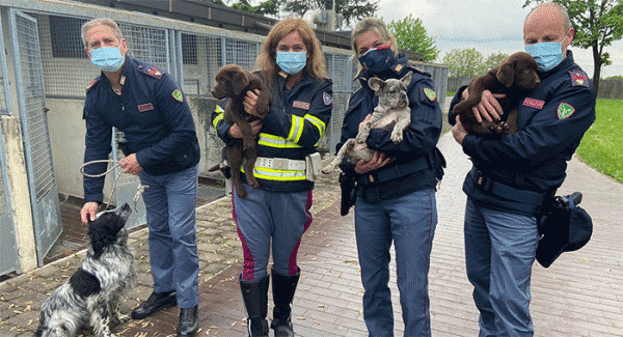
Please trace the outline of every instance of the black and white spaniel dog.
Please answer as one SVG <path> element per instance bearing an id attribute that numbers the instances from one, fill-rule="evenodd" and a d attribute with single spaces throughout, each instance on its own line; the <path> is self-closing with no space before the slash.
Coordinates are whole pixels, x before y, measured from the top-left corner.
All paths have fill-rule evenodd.
<path id="1" fill-rule="evenodd" d="M 110 331 L 110 324 L 117 324 L 128 320 L 128 315 L 120 315 L 118 307 L 125 297 L 126 292 L 136 284 L 137 274 L 134 256 L 128 244 L 128 232 L 124 227 L 132 211 L 127 203 L 122 206 L 102 212 L 94 220 L 89 222 L 89 228 L 90 246 L 86 255 L 79 268 L 64 284 L 57 288 L 41 307 L 39 327 L 35 335 L 41 337 L 73 337 L 81 329 L 91 327 L 96 336 L 105 337 L 112 337 L 116 336 Z"/>

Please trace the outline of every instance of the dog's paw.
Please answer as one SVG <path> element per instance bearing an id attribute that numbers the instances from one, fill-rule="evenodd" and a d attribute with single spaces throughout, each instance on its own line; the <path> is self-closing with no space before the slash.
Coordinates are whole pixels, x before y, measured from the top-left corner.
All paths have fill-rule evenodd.
<path id="1" fill-rule="evenodd" d="M 244 190 L 237 189 L 236 192 L 238 197 L 241 198 L 245 198 L 247 196 L 247 192 L 245 188 Z"/>
<path id="2" fill-rule="evenodd" d="M 116 316 L 114 322 L 116 325 L 120 324 L 124 324 L 130 321 L 131 319 L 130 315 L 128 314 L 118 314 L 120 315 Z"/>
<path id="3" fill-rule="evenodd" d="M 321 169 L 321 172 L 324 174 L 329 174 L 333 171 L 335 167 L 332 165 L 328 165 Z"/>
<path id="4" fill-rule="evenodd" d="M 501 121 L 496 124 L 491 125 L 490 129 L 492 133 L 497 134 L 509 134 L 510 129 L 510 125 L 506 122 L 505 121 Z"/>
<path id="5" fill-rule="evenodd" d="M 247 196 L 247 192 L 245 187 L 240 182 L 239 186 L 235 184 L 234 187 L 236 193 L 239 198 L 244 198 Z"/>
<path id="6" fill-rule="evenodd" d="M 392 132 L 391 136 L 391 140 L 395 143 L 399 143 L 402 142 L 403 138 L 403 136 L 402 132 Z"/>
<path id="7" fill-rule="evenodd" d="M 260 187 L 259 182 L 255 179 L 247 179 L 247 184 L 254 189 L 258 189 Z"/>

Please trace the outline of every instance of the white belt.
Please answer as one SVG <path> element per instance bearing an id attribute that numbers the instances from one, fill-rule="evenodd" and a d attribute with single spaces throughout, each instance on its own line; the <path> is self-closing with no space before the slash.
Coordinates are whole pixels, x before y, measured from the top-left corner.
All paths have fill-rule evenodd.
<path id="1" fill-rule="evenodd" d="M 306 160 L 294 160 L 282 158 L 276 158 L 258 157 L 255 164 L 256 167 L 266 168 L 270 169 L 289 170 L 304 171 L 306 168 Z"/>

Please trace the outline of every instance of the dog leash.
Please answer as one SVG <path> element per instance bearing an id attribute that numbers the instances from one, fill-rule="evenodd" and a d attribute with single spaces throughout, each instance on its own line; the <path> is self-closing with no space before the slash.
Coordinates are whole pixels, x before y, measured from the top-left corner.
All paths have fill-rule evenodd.
<path id="1" fill-rule="evenodd" d="M 116 168 L 120 166 L 120 162 L 115 160 L 109 159 L 104 160 L 96 160 L 85 163 L 79 169 L 82 174 L 87 177 L 95 178 L 102 177 L 111 172 Z M 116 163 L 113 166 L 103 173 L 94 175 L 85 173 L 84 170 L 85 167 L 92 164 L 96 164 L 97 163 Z M 134 203 L 134 208 L 137 212 L 137 206 L 138 200 L 147 187 L 148 188 L 150 187 L 147 185 L 143 185 L 139 182 L 137 187 L 137 191 L 133 199 Z M 117 183 L 119 178 L 123 172 L 120 172 L 115 178 L 111 192 L 108 199 L 108 203 L 109 207 L 112 201 L 112 197 L 116 189 Z"/>

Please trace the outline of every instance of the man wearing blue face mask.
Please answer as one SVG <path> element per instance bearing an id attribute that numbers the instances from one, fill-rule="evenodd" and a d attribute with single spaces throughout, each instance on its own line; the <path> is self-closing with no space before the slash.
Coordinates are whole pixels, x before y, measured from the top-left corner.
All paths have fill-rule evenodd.
<path id="1" fill-rule="evenodd" d="M 180 309 L 178 336 L 192 336 L 198 329 L 197 313 L 198 303 L 198 259 L 195 232 L 195 216 L 199 157 L 200 153 L 192 114 L 181 90 L 168 74 L 152 66 L 127 56 L 128 46 L 117 25 L 112 19 L 100 18 L 85 23 L 82 28 L 82 37 L 86 52 L 92 63 L 102 70 L 102 74 L 90 83 L 87 89 L 83 117 L 86 122 L 85 153 L 84 162 L 107 159 L 112 149 L 111 139 L 114 126 L 125 134 L 126 143 L 123 150 L 126 156 L 119 164 L 123 172 L 139 176 L 142 184 L 148 186 L 142 196 L 145 203 L 149 235 L 150 262 L 154 284 L 151 296 L 140 306 L 132 312 L 132 319 L 142 319 L 162 309 L 177 305 Z M 80 213 L 83 224 L 93 219 L 103 199 L 104 177 L 96 178 L 84 176 L 84 193 L 85 203 Z M 105 171 L 107 163 L 85 166 L 85 174 L 96 175 Z"/>
<path id="2" fill-rule="evenodd" d="M 463 188 L 468 197 L 466 206 L 464 230 L 467 275 L 474 288 L 473 297 L 479 312 L 480 337 L 507 336 L 534 336 L 534 330 L 529 308 L 531 270 L 540 236 L 537 227 L 540 206 L 546 198 L 553 196 L 566 177 L 566 167 L 586 131 L 594 121 L 596 94 L 594 86 L 584 71 L 574 62 L 572 53 L 568 48 L 572 42 L 574 33 L 565 8 L 555 3 L 547 3 L 534 8 L 524 22 L 524 42 L 526 51 L 537 61 L 541 86 L 529 94 L 518 106 L 517 133 L 493 138 L 467 134 L 458 117 L 452 114 L 453 106 L 470 94 L 462 87 L 453 100 L 449 112 L 450 123 L 455 124 L 453 136 L 473 162 L 473 167 L 466 177 Z M 502 111 L 491 92 L 486 92 L 474 112 L 478 118 L 497 119 Z"/>

